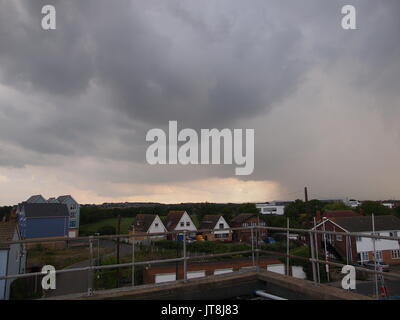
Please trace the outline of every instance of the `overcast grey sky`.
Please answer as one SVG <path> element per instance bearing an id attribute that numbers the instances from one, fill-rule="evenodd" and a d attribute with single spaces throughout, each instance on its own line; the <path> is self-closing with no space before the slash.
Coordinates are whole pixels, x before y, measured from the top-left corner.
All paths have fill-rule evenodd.
<path id="1" fill-rule="evenodd" d="M 156 201 L 163 202 L 208 201 L 261 201 L 301 197 L 304 185 L 309 187 L 311 197 L 349 196 L 361 199 L 400 198 L 400 41 L 400 1 L 396 0 L 301 0 L 204 0 L 115 0 L 56 1 L 24 0 L 0 0 L 0 205 L 18 203 L 30 195 L 40 193 L 47 197 L 70 193 L 82 203 L 110 201 Z M 146 163 L 146 132 L 154 127 L 166 128 L 169 120 L 178 120 L 179 128 L 255 128 L 255 170 L 251 176 L 234 176 L 234 166 L 151 166 Z M 57 11 L 57 30 L 45 31 L 41 28 L 41 7 L 52 3 Z M 341 6 L 353 4 L 357 11 L 357 30 L 342 30 L 341 25 Z"/>

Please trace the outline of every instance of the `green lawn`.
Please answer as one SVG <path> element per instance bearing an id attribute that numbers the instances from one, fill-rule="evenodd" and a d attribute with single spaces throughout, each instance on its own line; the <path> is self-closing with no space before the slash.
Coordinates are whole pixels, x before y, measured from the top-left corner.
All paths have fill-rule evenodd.
<path id="1" fill-rule="evenodd" d="M 80 232 L 82 232 L 82 234 L 93 234 L 97 232 L 99 228 L 106 226 L 112 226 L 116 228 L 117 230 L 118 218 L 108 218 L 110 219 L 106 219 L 98 221 L 94 223 L 82 225 L 80 227 Z M 133 217 L 129 217 L 131 218 L 121 218 L 121 234 L 126 234 L 128 233 L 128 229 L 131 225 L 133 222 Z"/>

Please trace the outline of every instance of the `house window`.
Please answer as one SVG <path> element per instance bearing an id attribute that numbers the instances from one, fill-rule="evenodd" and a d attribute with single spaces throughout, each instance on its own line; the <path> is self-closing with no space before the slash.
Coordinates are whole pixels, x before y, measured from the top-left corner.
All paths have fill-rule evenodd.
<path id="1" fill-rule="evenodd" d="M 338 241 L 342 241 L 342 235 L 336 235 L 336 240 Z"/>
<path id="2" fill-rule="evenodd" d="M 369 260 L 369 256 L 368 252 L 360 252 L 361 262 L 367 261 Z"/>
<path id="3" fill-rule="evenodd" d="M 397 231 L 394 231 L 389 233 L 390 237 L 397 237 Z"/>
<path id="4" fill-rule="evenodd" d="M 224 233 L 220 234 L 215 234 L 215 238 L 227 238 L 228 237 L 228 233 Z"/>
<path id="5" fill-rule="evenodd" d="M 184 222 L 181 222 L 180 225 L 182 227 L 184 227 Z"/>
<path id="6" fill-rule="evenodd" d="M 360 236 L 356 237 L 356 240 L 357 242 L 361 242 L 362 241 L 362 237 L 358 237 Z"/>
<path id="7" fill-rule="evenodd" d="M 224 224 L 222 223 L 220 223 L 219 226 L 220 229 L 224 229 Z"/>
<path id="8" fill-rule="evenodd" d="M 382 261 L 382 252 L 380 251 L 376 251 L 376 260 L 378 261 Z M 374 256 L 374 253 L 371 254 Z"/>
<path id="9" fill-rule="evenodd" d="M 158 227 L 160 225 L 157 223 L 155 223 L 155 227 Z"/>
<path id="10" fill-rule="evenodd" d="M 186 222 L 186 226 L 190 226 L 190 222 L 188 222 L 190 221 Z"/>
<path id="11" fill-rule="evenodd" d="M 398 249 L 396 250 L 391 250 L 391 255 L 392 259 L 400 259 L 400 250 Z"/>

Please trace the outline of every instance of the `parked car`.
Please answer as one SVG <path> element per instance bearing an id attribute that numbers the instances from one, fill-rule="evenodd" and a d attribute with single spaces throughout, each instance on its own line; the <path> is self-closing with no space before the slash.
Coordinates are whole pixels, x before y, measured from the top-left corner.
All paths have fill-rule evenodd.
<path id="1" fill-rule="evenodd" d="M 390 266 L 387 264 L 381 261 L 377 261 L 376 263 L 376 267 L 378 271 L 381 269 L 383 270 L 381 271 L 388 272 L 390 270 Z M 374 269 L 375 267 L 374 261 L 363 262 L 362 266 L 369 269 Z"/>
<path id="2" fill-rule="evenodd" d="M 266 243 L 270 243 L 271 244 L 276 243 L 275 239 L 271 237 L 268 237 L 264 239 L 265 244 Z"/>

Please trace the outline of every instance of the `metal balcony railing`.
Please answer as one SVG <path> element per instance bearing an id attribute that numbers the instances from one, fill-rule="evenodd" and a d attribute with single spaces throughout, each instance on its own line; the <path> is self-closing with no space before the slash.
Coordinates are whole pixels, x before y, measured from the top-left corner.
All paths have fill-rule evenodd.
<path id="1" fill-rule="evenodd" d="M 290 259 L 297 259 L 310 262 L 312 265 L 312 280 L 316 286 L 320 283 L 319 264 L 329 265 L 342 268 L 345 264 L 330 261 L 327 259 L 321 260 L 318 255 L 317 235 L 340 235 L 345 238 L 354 237 L 372 238 L 374 243 L 376 239 L 382 239 L 400 241 L 400 237 L 383 236 L 374 234 L 367 234 L 360 232 L 339 232 L 331 231 L 290 228 L 288 223 L 287 227 L 252 226 L 246 227 L 218 229 L 218 231 L 228 231 L 235 232 L 248 230 L 251 234 L 251 250 L 238 251 L 216 254 L 209 254 L 198 256 L 188 256 L 187 251 L 187 234 L 194 232 L 189 230 L 154 233 L 143 233 L 91 236 L 71 238 L 47 239 L 35 239 L 1 242 L 0 245 L 6 245 L 19 244 L 23 246 L 31 243 L 64 242 L 83 241 L 88 243 L 89 249 L 89 265 L 84 267 L 56 270 L 56 274 L 84 271 L 88 271 L 88 287 L 87 294 L 92 295 L 94 291 L 93 287 L 94 275 L 94 271 L 116 268 L 132 267 L 132 286 L 135 286 L 134 279 L 134 270 L 135 266 L 150 265 L 174 262 L 183 262 L 183 267 L 184 281 L 187 281 L 187 263 L 191 260 L 229 256 L 241 254 L 251 254 L 253 267 L 258 268 L 259 254 L 271 254 L 286 257 L 286 271 L 289 276 Z M 177 234 L 183 234 L 183 253 L 181 257 L 169 259 L 165 259 L 142 261 L 135 261 L 135 238 L 150 238 L 156 236 L 176 235 Z M 104 240 L 121 239 L 121 238 L 132 239 L 132 260 L 128 263 L 121 263 L 109 265 L 95 265 L 93 245 L 94 241 Z M 275 231 L 282 231 L 286 232 L 287 242 L 286 253 L 260 249 L 259 242 L 260 230 Z M 289 241 L 290 233 L 306 234 L 310 247 L 310 258 L 293 255 L 289 253 Z M 0 280 L 26 278 L 36 276 L 43 276 L 42 272 L 32 272 L 28 273 L 18 274 L 0 276 Z M 359 266 L 355 266 L 356 270 L 377 275 L 384 275 L 376 266 L 373 270 Z M 196 230 L 196 233 L 212 232 L 216 230 L 213 229 Z M 400 274 L 390 274 L 392 278 L 400 279 Z M 376 256 L 376 251 L 374 245 L 374 260 Z"/>

